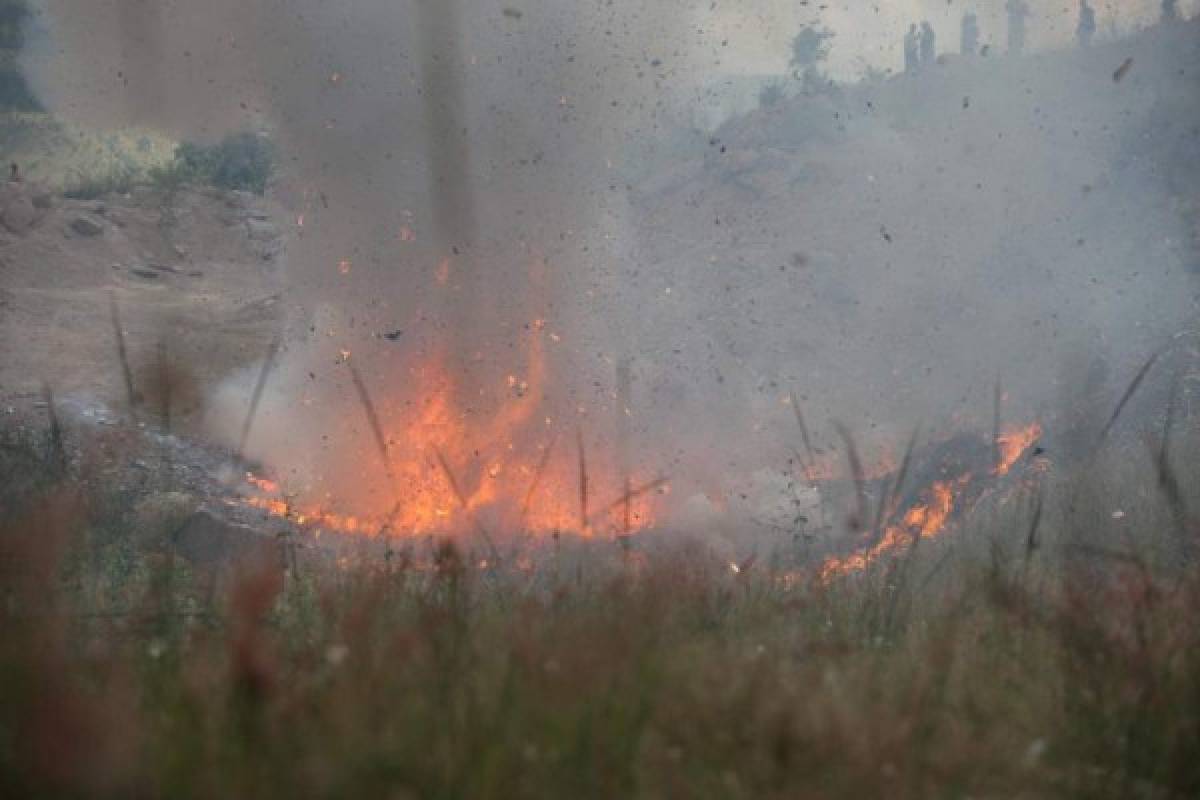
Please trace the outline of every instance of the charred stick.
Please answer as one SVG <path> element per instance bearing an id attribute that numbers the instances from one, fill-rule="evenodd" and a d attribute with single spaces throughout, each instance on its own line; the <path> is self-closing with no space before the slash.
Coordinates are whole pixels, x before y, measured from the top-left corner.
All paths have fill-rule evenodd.
<path id="1" fill-rule="evenodd" d="M 993 457 L 993 464 L 1000 465 L 1002 460 L 1000 448 L 1001 428 L 1001 408 L 1003 396 L 1002 385 L 998 378 L 994 386 L 993 397 L 993 417 L 992 438 L 991 442 Z"/>
<path id="2" fill-rule="evenodd" d="M 520 521 L 523 525 L 536 492 L 544 475 L 558 437 L 553 437 L 544 450 L 537 466 L 531 483 L 523 500 L 520 513 Z"/>
<path id="3" fill-rule="evenodd" d="M 876 512 L 875 519 L 871 530 L 872 534 L 871 543 L 872 547 L 882 538 L 886 515 L 888 514 L 890 504 L 889 499 L 892 492 L 892 485 L 890 482 L 885 484 Z"/>
<path id="4" fill-rule="evenodd" d="M 171 433 L 172 380 L 168 363 L 167 341 L 160 338 L 157 350 L 158 369 L 160 388 L 160 418 L 163 429 L 166 433 Z"/>
<path id="5" fill-rule="evenodd" d="M 582 428 L 577 430 L 577 441 L 579 476 L 579 505 L 581 533 L 588 531 L 588 516 L 589 485 L 586 453 Z"/>
<path id="6" fill-rule="evenodd" d="M 358 397 L 363 408 L 386 473 L 388 477 L 392 479 L 392 469 L 386 441 L 374 403 L 360 373 L 353 362 L 347 359 L 346 363 L 350 371 Z"/>
<path id="7" fill-rule="evenodd" d="M 808 458 L 809 464 L 814 465 L 816 464 L 815 450 L 797 397 L 794 391 L 790 393 L 791 406 L 797 423 Z"/>
<path id="8" fill-rule="evenodd" d="M 48 382 L 43 384 L 43 398 L 46 405 L 49 425 L 51 451 L 56 474 L 61 475 L 65 473 L 67 465 L 67 461 L 61 425 L 55 404 L 53 392 Z"/>
<path id="9" fill-rule="evenodd" d="M 463 512 L 469 516 L 488 547 L 494 562 L 498 564 L 500 560 L 500 554 L 490 534 L 484 525 L 472 514 L 468 500 L 461 487 L 449 463 L 441 449 L 435 446 L 434 451 L 438 462 L 451 489 Z"/>
<path id="10" fill-rule="evenodd" d="M 889 507 L 894 507 L 903 492 L 905 482 L 911 465 L 914 452 L 921 433 L 921 427 L 919 423 L 914 429 L 908 444 L 895 481 L 892 486 L 892 492 L 888 501 Z"/>
<path id="11" fill-rule="evenodd" d="M 129 361 L 126 342 L 121 320 L 120 312 L 115 293 L 109 292 L 111 324 L 113 328 L 119 362 L 122 370 L 122 375 L 130 417 L 136 423 L 136 414 L 137 396 L 135 391 L 131 367 Z"/>
<path id="12" fill-rule="evenodd" d="M 669 478 L 662 477 L 636 487 L 630 485 L 619 498 L 607 506 L 604 511 L 610 513 L 623 507 L 628 509 L 634 500 L 658 489 L 669 483 Z"/>
<path id="13" fill-rule="evenodd" d="M 252 426 L 256 418 L 261 399 L 281 345 L 281 340 L 277 337 L 271 344 L 261 368 L 251 399 L 247 415 L 243 423 L 239 440 L 237 455 L 239 461 L 243 458 L 245 449 Z"/>
<path id="14" fill-rule="evenodd" d="M 1097 445 L 1103 444 L 1127 404 L 1136 392 L 1155 363 L 1162 353 L 1161 350 L 1152 354 L 1139 370 L 1123 394 L 1108 421 L 1099 435 Z"/>
<path id="15" fill-rule="evenodd" d="M 1025 542 L 1025 566 L 1028 567 L 1034 552 L 1040 545 L 1038 535 L 1044 508 L 1044 494 L 1043 487 L 1039 485 L 1032 518 Z"/>
<path id="16" fill-rule="evenodd" d="M 851 522 L 851 528 L 856 531 L 861 529 L 868 517 L 868 502 L 865 487 L 865 481 L 861 461 L 853 438 L 849 430 L 842 423 L 835 423 L 836 430 L 845 443 L 848 461 L 855 484 L 856 492 L 856 517 Z"/>

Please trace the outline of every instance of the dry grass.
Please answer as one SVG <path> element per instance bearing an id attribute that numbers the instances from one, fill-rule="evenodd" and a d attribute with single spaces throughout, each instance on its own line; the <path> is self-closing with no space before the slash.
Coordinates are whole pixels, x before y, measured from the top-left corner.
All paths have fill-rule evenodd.
<path id="1" fill-rule="evenodd" d="M 444 544 L 425 562 L 410 553 L 340 568 L 266 563 L 247 569 L 214 599 L 199 591 L 188 566 L 142 531 L 100 480 L 45 480 L 24 490 L 0 521 L 0 792 L 6 796 L 777 797 L 1192 797 L 1200 787 L 1200 608 L 1200 571 L 1180 558 L 1188 543 L 1172 498 L 1159 489 L 1155 451 L 1124 455 L 1091 465 L 1086 479 L 1047 478 L 1045 489 L 987 503 L 951 537 L 824 587 L 765 557 L 735 572 L 698 545 L 668 544 L 628 552 L 607 544 L 572 562 L 548 544 L 536 569 L 478 569 L 476 557 Z M 23 471 L 57 456 L 50 436 L 25 443 Z M 1171 475 L 1180 492 L 1194 479 L 1176 446 Z"/>

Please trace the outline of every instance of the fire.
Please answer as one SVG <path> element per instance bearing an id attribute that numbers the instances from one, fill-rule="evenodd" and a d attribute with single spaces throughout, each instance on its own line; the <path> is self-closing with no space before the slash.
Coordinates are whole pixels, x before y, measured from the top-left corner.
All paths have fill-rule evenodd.
<path id="1" fill-rule="evenodd" d="M 970 481 L 972 475 L 968 474 L 954 480 L 935 482 L 922 496 L 921 501 L 907 511 L 900 522 L 887 527 L 879 541 L 871 547 L 862 549 L 843 558 L 828 558 L 820 570 L 820 577 L 824 581 L 852 572 L 862 570 L 882 556 L 893 553 L 922 539 L 935 537 L 942 533 L 955 507 L 955 497 L 957 492 Z"/>
<path id="2" fill-rule="evenodd" d="M 459 389 L 441 358 L 431 358 L 413 367 L 401 385 L 421 388 L 377 397 L 378 407 L 368 411 L 370 427 L 380 430 L 363 449 L 334 459 L 363 477 L 363 490 L 330 502 L 289 501 L 276 482 L 250 475 L 248 505 L 310 527 L 343 533 L 400 537 L 480 531 L 545 533 L 566 532 L 587 536 L 604 532 L 627 533 L 652 525 L 654 498 L 665 492 L 665 483 L 618 471 L 604 453 L 585 452 L 588 472 L 580 475 L 581 455 L 574 452 L 576 435 L 564 436 L 544 407 L 546 376 L 544 326 L 540 321 L 530 326 L 528 360 L 524 374 L 507 374 L 497 380 L 493 395 L 502 399 L 491 416 L 466 407 Z M 346 419 L 345 439 L 353 439 L 351 419 Z M 352 509 L 352 514 L 333 508 L 337 505 Z"/>
<path id="3" fill-rule="evenodd" d="M 832 557 L 826 560 L 820 570 L 820 579 L 824 581 L 866 568 L 881 557 L 899 552 L 903 548 L 912 546 L 922 539 L 935 538 L 944 532 L 962 495 L 973 479 L 972 473 L 965 473 L 957 477 L 936 482 L 921 494 L 919 501 L 906 511 L 899 522 L 886 527 L 878 542 L 844 557 Z M 998 462 L 990 473 L 996 477 L 1007 475 L 1021 458 L 1041 437 L 1044 430 L 1037 422 L 1026 425 L 1008 428 L 997 437 Z M 888 508 L 888 515 L 895 513 L 895 509 Z"/>
<path id="4" fill-rule="evenodd" d="M 1025 426 L 1007 429 L 997 437 L 996 443 L 999 456 L 999 460 L 994 470 L 995 475 L 1006 476 L 1018 460 L 1027 451 L 1040 439 L 1043 433 L 1042 426 L 1036 422 Z"/>

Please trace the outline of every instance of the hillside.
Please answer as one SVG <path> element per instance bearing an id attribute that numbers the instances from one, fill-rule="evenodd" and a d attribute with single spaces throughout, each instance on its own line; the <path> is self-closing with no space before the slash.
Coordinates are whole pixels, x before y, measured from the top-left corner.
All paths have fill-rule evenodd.
<path id="1" fill-rule="evenodd" d="M 740 432 L 790 414 L 779 401 L 792 388 L 803 394 L 815 419 L 887 420 L 877 433 L 894 441 L 917 419 L 990 418 L 992 387 L 999 375 L 1017 414 L 1054 414 L 1077 363 L 1099 362 L 1111 382 L 1125 379 L 1147 355 L 1193 322 L 1200 257 L 1200 107 L 1195 101 L 1200 68 L 1200 22 L 1193 22 L 1082 51 L 1049 52 L 1018 59 L 948 57 L 921 72 L 800 97 L 728 121 L 712 138 L 706 153 L 643 179 L 636 187 L 637 265 L 626 272 L 640 325 L 641 357 L 658 377 L 652 393 L 660 409 L 670 408 L 662 432 L 669 441 L 696 414 L 724 416 Z M 699 373 L 714 392 L 689 391 L 688 382 Z M 754 448 L 778 447 L 765 435 L 750 435 Z"/>

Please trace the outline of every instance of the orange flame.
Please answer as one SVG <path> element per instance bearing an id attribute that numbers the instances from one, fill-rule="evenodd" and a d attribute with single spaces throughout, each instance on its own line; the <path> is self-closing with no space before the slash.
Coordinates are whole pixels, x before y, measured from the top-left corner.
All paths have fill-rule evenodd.
<path id="1" fill-rule="evenodd" d="M 557 433 L 553 419 L 542 413 L 546 375 L 543 323 L 532 325 L 527 373 L 505 375 L 496 387 L 503 398 L 495 415 L 487 416 L 460 406 L 456 384 L 436 358 L 410 371 L 420 389 L 414 401 L 407 392 L 387 396 L 376 411 L 387 453 L 387 466 L 379 466 L 378 447 L 330 460 L 348 462 L 345 467 L 358 470 L 369 490 L 341 500 L 356 511 L 344 514 L 321 502 L 289 502 L 273 481 L 250 475 L 248 505 L 301 524 L 336 532 L 400 537 L 463 532 L 491 525 L 534 533 L 569 532 L 586 536 L 601 532 L 628 532 L 652 525 L 654 498 L 666 492 L 665 483 L 647 482 L 644 476 L 619 477 L 603 453 L 588 453 L 590 486 L 609 489 L 617 498 L 608 505 L 594 505 L 582 522 L 576 455 Z"/>
<path id="2" fill-rule="evenodd" d="M 940 481 L 935 483 L 923 494 L 921 502 L 909 509 L 898 524 L 888 526 L 877 544 L 840 559 L 832 557 L 826 560 L 819 572 L 822 581 L 864 569 L 880 557 L 893 552 L 904 546 L 913 544 L 920 539 L 935 537 L 942 533 L 955 507 L 955 494 L 970 481 L 972 475 L 968 474 L 952 481 Z"/>
<path id="3" fill-rule="evenodd" d="M 911 546 L 921 539 L 935 538 L 943 533 L 956 505 L 956 497 L 970 482 L 973 476 L 969 472 L 957 478 L 936 482 L 922 494 L 921 501 L 907 511 L 899 523 L 887 526 L 878 543 L 841 558 L 831 557 L 825 561 L 820 571 L 820 577 L 823 582 L 852 572 L 864 570 L 873 562 L 906 546 Z M 1042 426 L 1036 422 L 1028 425 L 1009 428 L 999 435 L 996 442 L 1000 459 L 991 473 L 997 476 L 1007 475 L 1019 460 L 1042 436 Z"/>
<path id="4" fill-rule="evenodd" d="M 994 474 L 1001 476 L 1007 475 L 1018 460 L 1028 450 L 1040 439 L 1043 433 L 1043 427 L 1037 422 L 1021 427 L 1009 428 L 999 435 L 996 442 L 999 455 L 999 461 L 995 467 Z"/>

